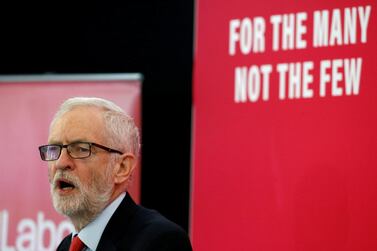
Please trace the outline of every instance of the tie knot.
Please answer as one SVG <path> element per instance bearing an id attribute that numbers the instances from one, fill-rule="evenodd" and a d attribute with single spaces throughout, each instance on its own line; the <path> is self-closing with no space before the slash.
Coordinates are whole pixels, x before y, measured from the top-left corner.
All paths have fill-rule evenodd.
<path id="1" fill-rule="evenodd" d="M 77 234 L 72 240 L 69 251 L 81 251 L 85 246 L 85 245 L 78 236 Z"/>

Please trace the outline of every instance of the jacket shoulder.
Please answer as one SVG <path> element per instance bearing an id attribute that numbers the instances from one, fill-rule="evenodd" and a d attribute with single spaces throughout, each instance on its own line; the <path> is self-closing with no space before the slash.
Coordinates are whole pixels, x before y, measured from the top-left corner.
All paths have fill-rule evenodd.
<path id="1" fill-rule="evenodd" d="M 146 251 L 151 250 L 156 251 L 160 250 L 171 251 L 177 250 L 184 251 L 192 251 L 190 242 L 187 233 L 179 226 L 166 218 L 155 210 L 148 209 L 134 203 L 131 197 L 127 195 L 115 212 L 106 227 L 102 236 L 97 250 L 100 251 L 119 250 L 142 251 Z"/>

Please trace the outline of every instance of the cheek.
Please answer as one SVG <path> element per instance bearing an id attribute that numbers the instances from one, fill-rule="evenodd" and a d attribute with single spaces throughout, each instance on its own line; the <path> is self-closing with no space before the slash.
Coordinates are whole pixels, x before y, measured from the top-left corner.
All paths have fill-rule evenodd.
<path id="1" fill-rule="evenodd" d="M 76 167 L 77 175 L 79 178 L 81 183 L 86 185 L 87 186 L 94 186 L 103 185 L 103 183 L 108 183 L 109 177 L 110 176 L 111 178 L 112 172 L 109 173 L 110 169 L 108 165 L 110 165 L 104 161 L 99 161 L 97 160 L 92 163 L 88 163 L 87 162 L 85 166 L 80 166 Z"/>
<path id="2" fill-rule="evenodd" d="M 99 182 L 103 182 L 102 178 L 103 172 L 102 172 L 104 168 L 100 166 L 95 165 L 92 166 L 86 166 L 81 168 L 81 170 L 76 170 L 80 172 L 76 173 L 79 178 L 81 183 L 87 185 L 85 186 L 90 186 L 97 185 L 99 180 Z"/>
<path id="3" fill-rule="evenodd" d="M 113 181 L 112 179 L 113 175 L 111 169 L 108 167 L 104 167 L 100 170 L 92 173 L 92 176 L 91 183 L 97 186 L 101 187 L 105 185 L 105 184 L 107 185 Z"/>
<path id="4" fill-rule="evenodd" d="M 97 168 L 93 168 L 93 176 L 94 174 L 97 180 L 102 180 L 103 182 L 107 181 L 113 177 L 113 163 L 109 157 L 109 155 L 104 155 L 105 158 L 101 160 L 101 164 L 97 166 L 95 167 Z"/>
<path id="5" fill-rule="evenodd" d="M 78 172 L 75 174 L 79 180 L 79 182 L 83 185 L 87 187 L 91 187 L 93 184 L 93 180 L 95 177 L 95 172 L 89 170 L 85 170 L 85 171 Z"/>

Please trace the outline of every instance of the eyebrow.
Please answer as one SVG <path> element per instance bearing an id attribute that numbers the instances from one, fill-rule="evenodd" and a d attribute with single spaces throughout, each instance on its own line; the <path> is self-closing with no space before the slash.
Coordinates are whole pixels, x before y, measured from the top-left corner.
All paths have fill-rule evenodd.
<path id="1" fill-rule="evenodd" d="M 67 144 L 77 143 L 80 142 L 92 142 L 87 140 L 88 139 L 82 139 L 78 138 L 80 139 L 71 140 L 66 143 Z M 48 140 L 48 144 L 51 144 L 64 145 L 61 141 L 53 140 L 49 141 Z"/>
<path id="2" fill-rule="evenodd" d="M 58 141 L 54 140 L 49 140 L 48 139 L 47 144 L 62 144 Z"/>

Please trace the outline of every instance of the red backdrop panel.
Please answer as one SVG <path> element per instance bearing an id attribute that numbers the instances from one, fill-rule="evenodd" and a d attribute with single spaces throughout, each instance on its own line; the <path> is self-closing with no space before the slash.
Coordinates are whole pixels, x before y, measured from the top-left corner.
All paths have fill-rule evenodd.
<path id="1" fill-rule="evenodd" d="M 113 101 L 123 108 L 127 113 L 134 117 L 138 126 L 140 127 L 140 99 L 141 85 L 140 80 L 115 80 L 103 79 L 80 81 L 69 78 L 69 80 L 49 81 L 42 82 L 34 81 L 19 81 L 13 82 L 1 81 L 0 86 L 0 137 L 1 141 L 0 148 L 1 163 L 0 168 L 0 188 L 1 192 L 0 201 L 0 250 L 5 251 L 32 250 L 38 251 L 49 250 L 54 250 L 64 236 L 73 226 L 61 216 L 56 213 L 52 206 L 47 175 L 47 164 L 39 159 L 38 146 L 47 142 L 49 124 L 58 107 L 65 99 L 75 96 L 93 96 L 105 98 Z M 139 202 L 140 186 L 140 168 L 138 168 L 130 194 Z"/>
<path id="2" fill-rule="evenodd" d="M 191 236 L 195 250 L 284 250 L 289 251 L 332 250 L 377 250 L 377 111 L 377 80 L 376 76 L 377 54 L 377 10 L 376 1 L 260 1 L 238 0 L 230 1 L 208 0 L 197 0 L 194 80 L 193 129 L 193 164 L 192 183 Z M 309 74 L 297 75 L 294 68 L 285 75 L 278 72 L 278 64 L 300 63 L 301 70 L 305 61 L 313 63 Z M 359 87 L 358 91 L 347 93 L 346 86 L 350 81 L 346 68 L 356 71 L 359 66 L 360 76 L 354 75 Z M 275 36 L 271 16 L 281 20 L 281 26 L 276 26 L 280 34 Z M 272 68 L 269 74 L 261 75 L 261 65 L 268 65 Z M 322 46 L 315 45 L 315 39 L 325 34 L 328 27 L 327 39 L 322 38 Z M 278 97 L 284 85 L 287 91 L 285 98 Z M 328 22 L 323 25 L 315 17 L 325 19 L 327 10 Z M 305 80 L 309 85 L 309 93 L 303 94 Z M 263 85 L 262 79 L 268 75 L 268 89 Z M 273 39 L 278 39 L 278 50 L 273 49 Z M 351 59 L 355 59 L 354 66 L 346 66 Z M 237 73 L 243 66 L 246 70 L 246 74 Z M 266 99 L 261 98 L 264 89 L 268 95 Z M 363 62 L 356 67 L 358 57 Z M 294 25 L 289 24 L 292 13 Z M 289 88 L 294 94 L 289 97 Z M 294 46 L 290 46 L 292 35 Z M 284 75 L 286 84 L 281 80 Z"/>

